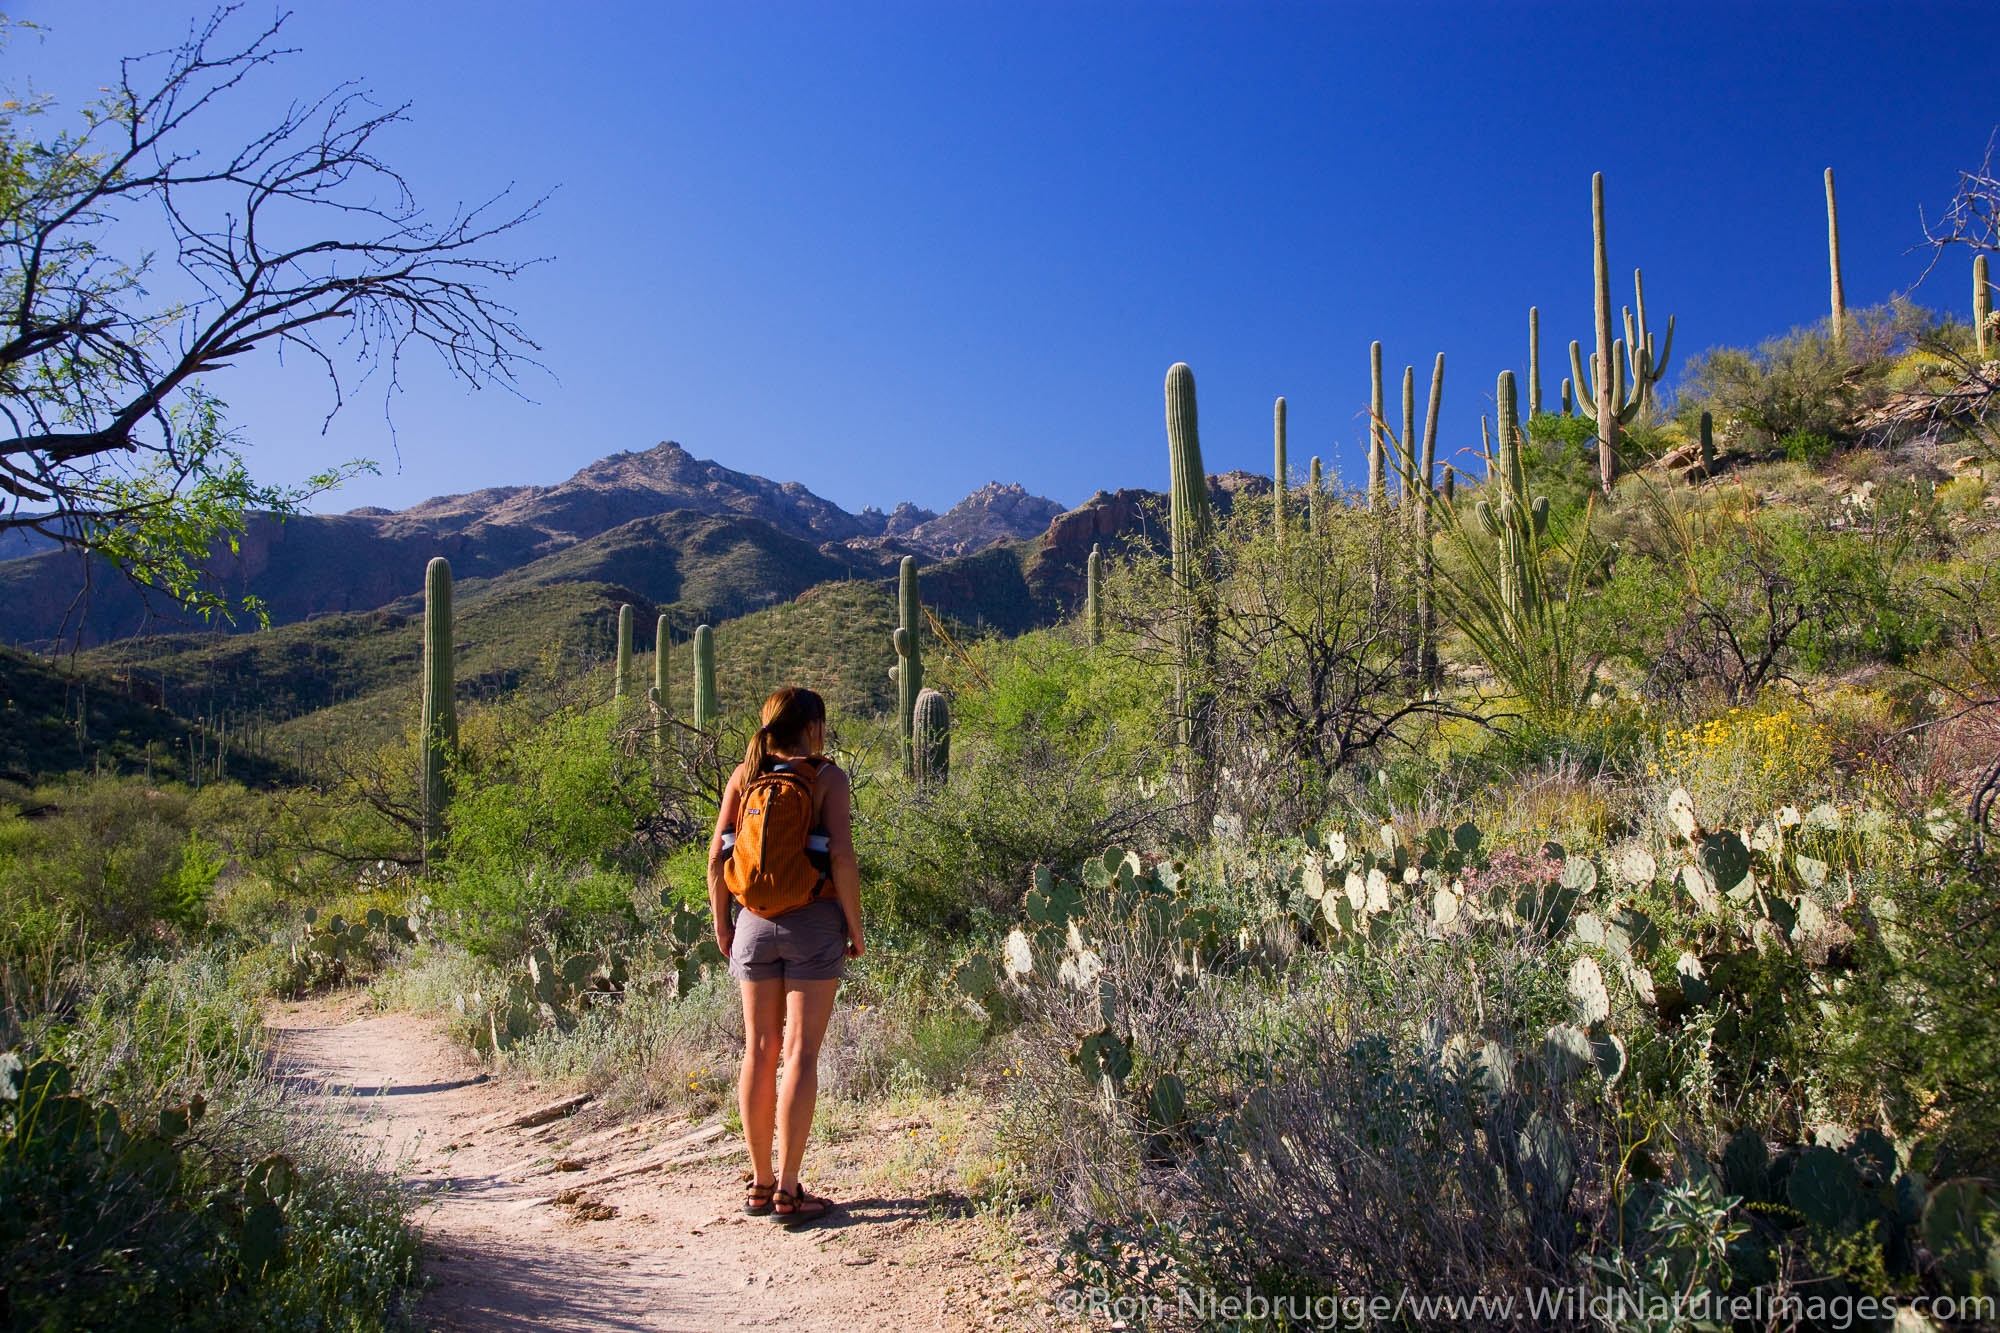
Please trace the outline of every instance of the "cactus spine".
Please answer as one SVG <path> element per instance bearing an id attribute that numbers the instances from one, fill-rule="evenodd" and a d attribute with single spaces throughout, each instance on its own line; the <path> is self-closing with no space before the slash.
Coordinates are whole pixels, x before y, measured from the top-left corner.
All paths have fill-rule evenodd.
<path id="1" fill-rule="evenodd" d="M 1496 386 L 1498 449 L 1488 480 L 1498 488 L 1497 503 L 1482 498 L 1475 508 L 1480 524 L 1498 543 L 1495 578 L 1503 605 L 1517 620 L 1531 616 L 1535 610 L 1536 586 L 1534 563 L 1539 539 L 1546 529 L 1548 502 L 1544 496 L 1528 501 L 1516 418 L 1517 394 L 1512 371 L 1502 371 Z"/>
<path id="2" fill-rule="evenodd" d="M 1711 475 L 1715 465 L 1712 414 L 1705 410 L 1699 417 L 1699 455 L 1701 472 L 1704 477 Z"/>
<path id="3" fill-rule="evenodd" d="M 1102 557 L 1101 546 L 1094 544 L 1087 561 L 1085 615 L 1091 646 L 1101 646 L 1104 638 L 1104 613 L 1102 589 Z"/>
<path id="4" fill-rule="evenodd" d="M 1285 398 L 1277 397 L 1274 407 L 1274 461 L 1273 484 L 1274 529 L 1278 543 L 1282 546 L 1285 534 L 1288 473 L 1286 450 L 1286 428 L 1287 406 Z"/>
<path id="5" fill-rule="evenodd" d="M 449 797 L 449 763 L 457 744 L 452 608 L 452 575 L 447 559 L 435 556 L 426 566 L 422 688 L 420 722 L 422 742 L 422 792 L 424 815 L 424 840 L 426 851 L 442 832 L 444 809 Z"/>
<path id="6" fill-rule="evenodd" d="M 1199 443 L 1196 392 L 1191 368 L 1178 362 L 1168 372 L 1165 384 L 1165 410 L 1170 462 L 1170 508 L 1172 576 L 1182 607 L 1176 694 L 1177 730 L 1183 745 L 1194 749 L 1200 734 L 1195 721 L 1195 697 L 1207 646 L 1205 617 L 1201 606 L 1203 587 L 1202 565 L 1210 545 L 1212 521 Z"/>
<path id="7" fill-rule="evenodd" d="M 913 775 L 919 789 L 927 791 L 943 787 L 949 779 L 950 713 L 947 697 L 935 689 L 924 689 L 915 698 L 912 725 L 914 765 Z"/>
<path id="8" fill-rule="evenodd" d="M 1308 523 L 1310 528 L 1317 530 L 1319 524 L 1323 478 L 1321 460 L 1319 456 L 1314 456 L 1310 459 L 1307 497 L 1308 509 Z"/>
<path id="9" fill-rule="evenodd" d="M 617 622 L 616 675 L 614 685 L 614 700 L 622 700 L 628 695 L 632 678 L 633 658 L 634 609 L 629 603 L 620 606 Z"/>
<path id="10" fill-rule="evenodd" d="M 1831 320 L 1833 336 L 1836 347 L 1844 348 L 1846 315 L 1840 256 L 1834 172 L 1830 166 L 1824 170 L 1824 183 L 1827 209 Z"/>
<path id="11" fill-rule="evenodd" d="M 917 562 L 914 556 L 905 556 L 900 563 L 898 592 L 899 626 L 892 633 L 892 642 L 899 659 L 891 674 L 898 686 L 898 720 L 903 764 L 906 774 L 916 777 L 917 768 L 913 745 L 914 718 L 918 697 L 923 691 L 924 670 L 920 645 L 920 606 Z"/>
<path id="12" fill-rule="evenodd" d="M 719 708 L 713 632 L 710 626 L 704 624 L 697 627 L 693 634 L 694 680 L 693 720 L 697 730 L 708 731 L 719 721 Z"/>
<path id="13" fill-rule="evenodd" d="M 1982 362 L 1989 358 L 1993 337 L 1993 311 L 1992 288 L 1988 278 L 1988 259 L 1984 254 L 1975 256 L 1973 263 L 1974 294 L 1973 301 L 1976 353 Z"/>
<path id="14" fill-rule="evenodd" d="M 1630 424 L 1650 400 L 1653 388 L 1663 377 L 1671 352 L 1675 320 L 1670 316 L 1666 336 L 1656 357 L 1653 336 L 1646 322 L 1642 271 L 1634 271 L 1636 316 L 1631 308 L 1624 310 L 1625 339 L 1614 339 L 1611 314 L 1602 173 L 1595 173 L 1593 183 L 1596 351 L 1590 359 L 1590 375 L 1587 379 L 1579 342 L 1571 341 L 1570 352 L 1578 410 L 1597 425 L 1600 485 L 1608 495 L 1617 476 L 1617 443 L 1621 427 Z"/>
<path id="15" fill-rule="evenodd" d="M 1371 389 L 1369 434 L 1367 507 L 1372 514 L 1382 508 L 1385 494 L 1385 453 L 1382 432 L 1385 419 L 1382 368 L 1382 346 L 1379 340 L 1371 343 Z"/>
<path id="16" fill-rule="evenodd" d="M 1528 379 L 1529 401 L 1529 419 L 1542 413 L 1541 378 L 1539 364 L 1539 308 L 1531 306 L 1529 316 L 1530 349 Z"/>

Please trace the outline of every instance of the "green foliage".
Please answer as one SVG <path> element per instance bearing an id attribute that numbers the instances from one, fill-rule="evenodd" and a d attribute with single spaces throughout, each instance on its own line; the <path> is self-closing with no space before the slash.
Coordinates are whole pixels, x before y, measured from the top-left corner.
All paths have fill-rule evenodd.
<path id="1" fill-rule="evenodd" d="M 1824 434 L 1804 429 L 1796 429 L 1785 434 L 1778 442 L 1785 458 L 1790 461 L 1812 465 L 1819 464 L 1831 455 L 1835 443 Z"/>
<path id="2" fill-rule="evenodd" d="M 1678 398 L 1678 414 L 1691 430 L 1701 411 L 1710 412 L 1738 450 L 1781 449 L 1796 461 L 1817 462 L 1833 447 L 1857 439 L 1864 415 L 1882 406 L 1896 385 L 1900 361 L 1919 340 L 1936 334 L 1940 326 L 1935 315 L 1901 302 L 1894 305 L 1849 313 L 1845 342 L 1834 339 L 1825 325 L 1806 327 L 1763 341 L 1753 350 L 1717 347 L 1691 361 Z"/>
<path id="3" fill-rule="evenodd" d="M 442 877 L 433 891 L 440 930 L 461 936 L 482 954 L 518 953 L 530 939 L 574 940 L 594 922 L 627 921 L 632 914 L 634 832 L 653 806 L 649 764 L 610 743 L 614 721 L 606 711 L 564 709 L 534 727 L 467 756 L 458 791 L 448 810 L 449 833 Z"/>

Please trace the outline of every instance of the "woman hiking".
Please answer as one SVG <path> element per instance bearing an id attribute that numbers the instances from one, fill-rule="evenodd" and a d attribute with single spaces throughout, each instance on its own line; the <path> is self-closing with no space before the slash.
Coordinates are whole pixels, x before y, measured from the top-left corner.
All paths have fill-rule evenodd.
<path id="1" fill-rule="evenodd" d="M 800 1168 L 815 1107 L 819 1050 L 847 960 L 864 953 L 858 869 L 851 837 L 851 788 L 845 771 L 819 753 L 826 738 L 826 711 L 819 694 L 789 685 L 772 693 L 763 704 L 761 724 L 725 790 L 709 852 L 708 883 L 716 940 L 740 984 L 746 1033 L 738 1102 L 753 1173 L 743 1211 L 794 1227 L 823 1218 L 835 1205 L 802 1186 Z M 776 1077 L 782 1049 L 783 1079 Z"/>

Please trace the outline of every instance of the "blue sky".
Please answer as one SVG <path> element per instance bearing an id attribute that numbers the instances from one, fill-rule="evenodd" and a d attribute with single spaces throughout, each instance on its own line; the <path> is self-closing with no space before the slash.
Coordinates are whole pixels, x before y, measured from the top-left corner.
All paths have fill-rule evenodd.
<path id="1" fill-rule="evenodd" d="M 264 476 L 290 481 L 340 457 L 371 456 L 384 467 L 320 506 L 393 505 L 476 486 L 558 480 L 594 458 L 670 438 L 730 466 L 804 484 L 850 508 L 909 499 L 939 509 L 993 478 L 1076 503 L 1098 487 L 1164 485 L 1162 379 L 1177 359 L 1197 373 L 1206 466 L 1269 471 L 1271 399 L 1288 397 L 1294 466 L 1316 451 L 1359 473 L 1370 340 L 1382 339 L 1391 377 L 1446 353 L 1445 451 L 1474 444 L 1499 369 L 1525 370 L 1527 307 L 1541 306 L 1546 393 L 1553 399 L 1571 337 L 1590 340 L 1590 173 L 1605 170 L 1615 290 L 1641 265 L 1654 324 L 1678 316 L 1674 371 L 1705 346 L 1748 343 L 1827 313 L 1822 168 L 1838 172 L 1847 299 L 1860 306 L 1909 288 L 1922 270 L 1918 208 L 1939 211 L 2000 120 L 1990 91 L 1994 12 L 1982 5 L 547 4 L 299 0 L 285 34 L 300 51 L 241 100 L 240 125 L 280 98 L 354 78 L 413 111 L 383 149 L 425 202 L 441 210 L 502 188 L 557 192 L 539 220 L 510 237 L 513 252 L 552 256 L 510 292 L 552 375 L 528 379 L 529 400 L 465 389 L 424 357 L 407 367 L 391 445 L 379 385 L 364 385 L 323 435 L 326 393 L 311 367 L 258 360 L 213 377 Z M 117 55 L 168 45 L 196 12 L 165 0 L 11 0 L 7 11 L 50 30 L 14 38 L 5 71 L 72 106 L 111 76 Z M 1970 311 L 1969 260 L 1955 256 L 1916 293 L 1926 305 Z"/>

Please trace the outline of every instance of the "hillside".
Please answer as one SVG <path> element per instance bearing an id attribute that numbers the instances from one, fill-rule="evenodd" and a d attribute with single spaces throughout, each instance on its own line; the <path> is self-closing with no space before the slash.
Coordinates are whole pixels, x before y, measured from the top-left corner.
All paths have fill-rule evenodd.
<path id="1" fill-rule="evenodd" d="M 235 552 L 218 552 L 207 566 L 217 589 L 230 598 L 257 597 L 274 625 L 383 607 L 408 594 L 420 569 L 432 556 L 445 556 L 461 581 L 519 573 L 530 583 L 598 578 L 659 588 L 654 600 L 689 603 L 683 610 L 695 619 L 733 614 L 791 596 L 818 581 L 892 563 L 905 552 L 939 560 L 1041 532 L 1061 506 L 1018 487 L 989 484 L 941 516 L 910 506 L 851 514 L 795 482 L 780 483 L 697 458 L 669 441 L 643 452 L 621 452 L 591 464 L 556 486 L 504 486 L 434 498 L 398 512 L 366 507 L 345 514 L 253 519 Z M 257 627 L 249 616 L 232 626 L 193 624 L 162 598 L 148 598 L 109 568 L 62 550 L 41 550 L 0 561 L 0 643 L 91 647 L 140 634 L 211 628 L 244 632 Z M 718 542 L 756 544 L 766 557 L 682 592 L 680 571 L 704 565 Z M 607 548 L 534 571 L 533 565 L 607 536 Z M 642 520 L 666 520 L 649 531 L 611 535 Z M 658 557 L 667 566 L 637 579 L 638 565 Z M 21 538 L 0 551 L 32 550 Z"/>

